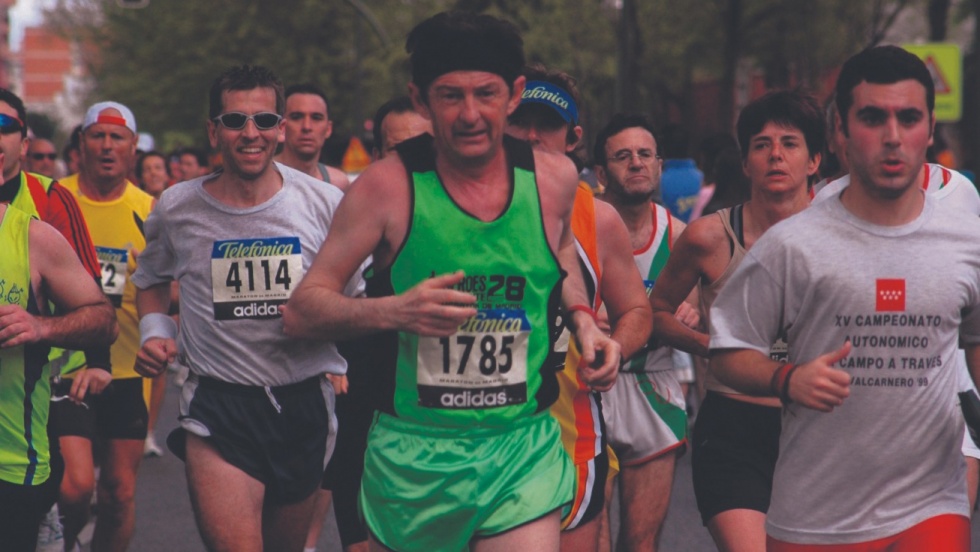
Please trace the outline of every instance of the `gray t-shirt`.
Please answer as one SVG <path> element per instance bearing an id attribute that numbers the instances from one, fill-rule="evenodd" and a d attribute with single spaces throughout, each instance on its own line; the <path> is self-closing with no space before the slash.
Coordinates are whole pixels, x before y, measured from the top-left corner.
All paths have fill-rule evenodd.
<path id="1" fill-rule="evenodd" d="M 958 337 L 967 345 L 980 342 L 980 218 L 939 203 L 928 194 L 920 217 L 905 225 L 890 227 L 875 226 L 850 214 L 836 195 L 774 226 L 758 240 L 711 308 L 711 349 L 752 349 L 768 355 L 770 344 L 781 329 L 787 332 L 789 362 L 800 364 L 839 348 L 848 338 L 854 346 L 850 355 L 836 365 L 851 375 L 850 397 L 830 414 L 792 404 L 784 409 L 779 453 L 766 529 L 775 538 L 793 543 L 837 544 L 867 541 L 893 535 L 937 514 L 968 515 L 964 462 L 959 450 L 964 425 L 957 404 L 958 383 L 955 361 Z"/>
<path id="2" fill-rule="evenodd" d="M 220 202 L 203 189 L 203 182 L 214 175 L 187 181 L 166 190 L 145 223 L 147 243 L 133 280 L 139 289 L 172 280 L 180 282 L 180 332 L 178 340 L 179 357 L 194 373 L 229 382 L 248 385 L 277 386 L 296 382 L 324 373 L 345 374 L 347 364 L 330 341 L 289 339 L 283 333 L 278 306 L 284 304 L 309 267 L 327 235 L 334 212 L 343 194 L 335 188 L 276 162 L 275 167 L 282 176 L 284 185 L 270 200 L 251 208 L 234 208 Z M 359 270 L 344 292 L 353 296 L 364 290 Z"/>

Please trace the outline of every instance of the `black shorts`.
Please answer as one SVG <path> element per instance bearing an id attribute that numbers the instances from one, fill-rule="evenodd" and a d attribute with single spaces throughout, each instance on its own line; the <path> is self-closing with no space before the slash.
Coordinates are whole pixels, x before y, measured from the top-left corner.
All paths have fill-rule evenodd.
<path id="1" fill-rule="evenodd" d="M 320 484 L 336 428 L 336 420 L 333 415 L 333 389 L 323 376 L 317 376 L 297 383 L 275 387 L 246 386 L 192 375 L 183 388 L 181 426 L 168 437 L 168 445 L 177 456 L 184 460 L 187 430 L 206 439 L 228 463 L 240 469 L 264 485 L 266 501 L 276 504 L 288 504 L 302 501 L 315 491 Z"/>
<path id="2" fill-rule="evenodd" d="M 100 394 L 87 397 L 84 404 L 77 404 L 69 400 L 52 401 L 49 417 L 52 434 L 58 436 L 79 436 L 93 440 L 97 437 L 104 439 L 121 439 L 144 440 L 147 434 L 148 420 L 148 412 L 143 393 L 143 378 L 114 379 L 108 387 Z M 63 380 L 62 385 L 66 384 L 70 385 L 70 380 Z"/>
<path id="3" fill-rule="evenodd" d="M 33 486 L 21 485 L 0 480 L 0 547 L 4 550 L 33 552 L 36 547 L 40 523 L 57 498 L 58 494 L 58 483 L 53 477 L 41 484 Z"/>
<path id="4" fill-rule="evenodd" d="M 377 349 L 377 340 L 371 336 L 337 344 L 338 349 L 348 362 L 348 393 L 336 397 L 336 413 L 339 426 L 335 450 L 324 473 L 322 488 L 333 491 L 334 510 L 342 547 L 347 547 L 355 543 L 367 541 L 368 537 L 367 529 L 359 515 L 358 498 L 363 472 L 368 433 L 373 422 L 379 392 L 377 386 L 373 383 L 369 367 L 371 361 L 372 347 Z"/>
<path id="5" fill-rule="evenodd" d="M 753 404 L 734 399 L 709 391 L 699 410 L 693 432 L 692 461 L 694 490 L 698 508 L 704 524 L 719 513 L 734 509 L 748 509 L 766 513 L 770 504 L 773 476 L 778 453 L 781 424 L 781 409 Z"/>

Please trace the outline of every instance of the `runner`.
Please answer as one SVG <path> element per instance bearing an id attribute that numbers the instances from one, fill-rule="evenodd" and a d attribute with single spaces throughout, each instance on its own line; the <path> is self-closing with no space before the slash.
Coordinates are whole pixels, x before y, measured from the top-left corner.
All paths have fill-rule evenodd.
<path id="1" fill-rule="evenodd" d="M 602 396 L 610 443 L 620 462 L 620 498 L 623 542 L 626 550 L 655 550 L 669 502 L 676 458 L 686 449 L 687 423 L 684 393 L 675 375 L 672 348 L 655 345 L 654 349 L 638 355 L 622 367 L 619 384 Z M 618 114 L 614 116 L 598 134 L 594 148 L 595 173 L 606 191 L 603 197 L 624 221 L 629 233 L 633 261 L 649 293 L 685 225 L 662 206 L 652 202 L 659 190 L 662 162 L 652 125 L 642 116 Z M 685 302 L 678 305 L 678 316 L 695 326 L 698 320 L 697 312 Z"/>
<path id="2" fill-rule="evenodd" d="M 594 309 L 606 308 L 612 321 L 612 337 L 622 344 L 624 355 L 630 355 L 641 348 L 649 331 L 650 315 L 640 279 L 632 264 L 627 233 L 617 213 L 609 205 L 595 200 L 587 184 L 579 182 L 571 222 L 582 270 Z M 563 511 L 561 549 L 567 552 L 572 550 L 595 551 L 599 545 L 601 518 L 605 502 L 605 481 L 612 476 L 600 395 L 583 382 L 577 371 L 579 354 L 573 341 L 568 346 L 563 369 L 558 374 L 560 394 L 550 413 L 559 421 L 564 446 L 575 467 L 575 493 L 573 503 Z M 507 132 L 515 137 L 528 140 L 535 149 L 569 156 L 574 161 L 578 161 L 574 154 L 583 132 L 578 124 L 577 93 L 573 79 L 565 73 L 533 65 L 524 71 L 527 82 L 521 103 L 508 120 Z"/>
<path id="3" fill-rule="evenodd" d="M 285 138 L 282 151 L 277 158 L 279 162 L 325 182 L 333 184 L 344 191 L 350 184 L 346 174 L 342 171 L 319 162 L 325 141 L 332 135 L 333 125 L 328 113 L 328 103 L 325 93 L 318 87 L 312 84 L 291 85 L 286 91 Z"/>
<path id="4" fill-rule="evenodd" d="M 867 49 L 845 62 L 835 88 L 852 184 L 840 194 L 771 229 L 756 245 L 719 295 L 711 311 L 711 366 L 719 378 L 745 393 L 779 397 L 786 406 L 766 528 L 768 551 L 934 550 L 967 551 L 970 547 L 969 515 L 961 447 L 963 426 L 956 393 L 959 389 L 955 357 L 958 341 L 964 344 L 973 378 L 980 374 L 980 250 L 978 217 L 942 204 L 921 189 L 919 177 L 933 133 L 934 83 L 922 60 L 896 46 Z M 768 344 L 782 332 L 789 338 L 788 363 L 768 358 Z"/>
<path id="5" fill-rule="evenodd" d="M 211 87 L 207 129 L 212 148 L 223 153 L 224 171 L 182 183 L 165 191 L 147 223 L 147 245 L 133 280 L 137 286 L 142 341 L 137 368 L 146 375 L 158 375 L 178 356 L 191 369 L 180 398 L 181 427 L 167 440 L 172 452 L 185 459 L 188 485 L 199 531 L 208 549 L 251 551 L 274 545 L 290 550 L 302 550 L 313 507 L 313 494 L 319 484 L 337 432 L 333 409 L 333 390 L 323 373 L 343 374 L 347 366 L 330 341 L 297 341 L 283 336 L 278 308 L 295 289 L 326 236 L 342 192 L 272 160 L 283 129 L 281 112 L 284 106 L 282 83 L 269 69 L 241 65 L 221 74 Z M 176 327 L 169 315 L 170 281 L 177 278 L 181 300 L 179 347 Z"/>
<path id="6" fill-rule="evenodd" d="M 773 92 L 747 105 L 739 115 L 737 130 L 743 165 L 752 187 L 751 201 L 692 222 L 679 238 L 668 261 L 659 276 L 651 298 L 654 310 L 654 337 L 671 346 L 706 357 L 708 336 L 675 320 L 675 311 L 696 286 L 699 290 L 701 319 L 708 320 L 708 309 L 745 254 L 772 225 L 803 210 L 809 203 L 808 180 L 818 169 L 824 136 L 821 110 L 814 99 L 799 92 Z M 703 523 L 707 526 L 719 550 L 765 550 L 764 518 L 768 509 L 779 435 L 780 403 L 775 399 L 744 395 L 720 382 L 709 370 L 706 385 L 708 391 L 695 422 L 692 443 L 692 460 L 695 494 Z M 773 340 L 772 355 L 785 357 L 785 344 Z"/>
<path id="7" fill-rule="evenodd" d="M 0 309 L 0 362 L 5 368 L 0 374 L 0 504 L 0 539 L 5 549 L 33 551 L 37 543 L 40 522 L 57 498 L 57 479 L 52 479 L 48 439 L 46 431 L 51 393 L 49 382 L 48 348 L 54 346 L 78 348 L 111 343 L 118 331 L 113 310 L 63 237 L 54 229 L 17 209 L 0 204 L 0 247 L 4 252 L 0 264 L 4 304 Z M 60 314 L 52 316 L 49 311 L 49 300 Z"/>
<path id="8" fill-rule="evenodd" d="M 555 400 L 558 389 L 549 356 L 555 337 L 559 288 L 583 352 L 582 378 L 590 385 L 604 390 L 613 383 L 619 361 L 619 344 L 599 332 L 582 283 L 568 223 L 578 177 L 572 163 L 563 156 L 531 151 L 528 145 L 503 136 L 507 115 L 517 107 L 524 89 L 522 40 L 512 25 L 487 15 L 457 12 L 439 14 L 419 24 L 407 38 L 413 73 L 409 89 L 416 109 L 432 122 L 434 134 L 400 143 L 397 156 L 369 166 L 346 196 L 333 230 L 308 275 L 289 303 L 283 319 L 287 335 L 340 339 L 383 330 L 377 346 L 389 347 L 390 358 L 377 377 L 385 395 L 382 411 L 371 430 L 360 502 L 374 545 L 404 550 L 462 549 L 466 547 L 558 550 L 561 507 L 572 500 L 571 466 L 560 445 L 558 424 L 545 411 Z M 366 299 L 347 299 L 338 292 L 369 254 L 375 262 Z M 559 259 L 569 274 L 562 288 Z"/>

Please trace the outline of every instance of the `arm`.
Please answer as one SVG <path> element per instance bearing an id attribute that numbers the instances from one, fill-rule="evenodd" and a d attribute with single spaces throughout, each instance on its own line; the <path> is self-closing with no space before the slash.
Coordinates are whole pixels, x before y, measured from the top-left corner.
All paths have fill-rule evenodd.
<path id="1" fill-rule="evenodd" d="M 840 349 L 827 353 L 794 368 L 785 368 L 782 377 L 777 377 L 775 372 L 784 365 L 770 359 L 765 353 L 749 349 L 712 349 L 710 359 L 710 369 L 724 383 L 734 388 L 755 396 L 780 396 L 785 388 L 786 394 L 782 398 L 822 412 L 829 412 L 841 404 L 849 395 L 850 376 L 847 372 L 834 368 L 834 364 L 846 357 L 852 351 L 849 340 Z"/>
<path id="2" fill-rule="evenodd" d="M 350 182 L 346 174 L 342 171 L 333 167 L 327 166 L 327 171 L 330 177 L 331 183 L 342 191 L 346 192 L 350 186 Z"/>
<path id="3" fill-rule="evenodd" d="M 650 301 L 653 311 L 654 326 L 652 338 L 678 349 L 707 358 L 709 337 L 705 332 L 697 331 L 684 324 L 675 317 L 679 307 L 705 277 L 704 268 L 705 261 L 719 258 L 724 251 L 718 252 L 719 247 L 727 247 L 728 241 L 722 235 L 720 243 L 716 232 L 710 228 L 714 217 L 709 217 L 694 222 L 681 233 L 677 239 L 666 265 L 659 275 L 651 294 Z"/>
<path id="4" fill-rule="evenodd" d="M 140 319 L 141 346 L 138 352 L 135 367 L 136 371 L 145 377 L 156 377 L 166 369 L 167 365 L 176 359 L 177 349 L 175 337 L 177 332 L 176 327 L 169 315 L 171 296 L 171 282 L 162 282 L 143 289 L 137 289 L 136 300 L 137 311 Z M 172 321 L 168 325 L 167 320 Z"/>
<path id="5" fill-rule="evenodd" d="M 98 344 L 107 346 L 114 341 L 118 333 L 115 312 L 97 285 L 85 275 L 85 270 L 65 239 L 52 226 L 33 220 L 29 226 L 30 260 L 32 279 L 40 285 L 41 300 L 51 300 L 62 314 L 55 316 L 36 316 L 15 305 L 0 306 L 0 347 L 11 347 L 34 343 L 77 349 Z"/>
<path id="6" fill-rule="evenodd" d="M 596 323 L 596 319 L 585 312 L 567 310 L 573 306 L 580 305 L 591 306 L 578 262 L 578 256 L 573 239 L 570 222 L 578 179 L 574 164 L 565 156 L 535 150 L 535 163 L 546 229 L 549 241 L 557 250 L 557 256 L 562 268 L 567 275 L 562 288 L 562 305 L 566 311 L 566 320 L 580 347 L 582 363 L 580 369 L 580 375 L 585 383 L 600 391 L 608 390 L 615 381 L 620 361 L 620 344 L 602 332 Z"/>
<path id="7" fill-rule="evenodd" d="M 597 233 L 600 260 L 602 271 L 601 294 L 612 322 L 612 338 L 622 346 L 621 352 L 622 358 L 628 358 L 642 348 L 649 335 L 652 324 L 652 315 L 643 284 L 633 260 L 632 251 L 628 232 L 622 220 L 612 206 L 603 202 L 595 201 Z"/>
<path id="8" fill-rule="evenodd" d="M 42 220 L 52 225 L 66 238 L 87 272 L 101 285 L 101 269 L 87 225 L 74 196 L 57 182 L 53 182 L 48 189 L 48 203 L 47 212 L 43 215 Z M 95 377 L 108 383 L 109 379 L 103 376 L 88 374 L 87 369 L 92 367 L 111 374 L 110 346 L 94 346 L 83 349 L 86 359 L 87 368 L 76 376 L 76 385 L 89 377 Z"/>
<path id="9" fill-rule="evenodd" d="M 349 279 L 368 256 L 374 254 L 374 264 L 384 266 L 392 261 L 388 256 L 403 242 L 408 222 L 408 176 L 397 157 L 381 161 L 371 166 L 348 191 L 335 214 L 327 237 L 308 271 L 283 310 L 284 332 L 290 337 L 343 340 L 384 330 L 404 330 L 422 335 L 443 336 L 453 335 L 462 322 L 477 312 L 470 305 L 476 301 L 473 295 L 449 289 L 463 278 L 462 273 L 443 275 L 428 279 L 401 295 L 376 298 L 349 298 L 342 293 Z"/>

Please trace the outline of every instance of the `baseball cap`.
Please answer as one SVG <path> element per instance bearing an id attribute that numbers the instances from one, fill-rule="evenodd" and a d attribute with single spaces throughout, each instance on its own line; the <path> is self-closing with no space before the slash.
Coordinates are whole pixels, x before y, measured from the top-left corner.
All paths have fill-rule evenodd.
<path id="1" fill-rule="evenodd" d="M 571 95 L 562 88 L 546 81 L 528 81 L 522 94 L 521 104 L 534 103 L 544 104 L 552 108 L 567 122 L 573 125 L 578 124 L 578 113 L 576 104 Z"/>
<path id="2" fill-rule="evenodd" d="M 97 103 L 91 106 L 86 113 L 82 126 L 82 131 L 95 124 L 112 124 L 126 127 L 135 134 L 137 133 L 135 118 L 129 108 L 117 102 L 109 101 Z M 105 112 L 112 109 L 118 110 L 119 115 L 111 114 Z"/>

